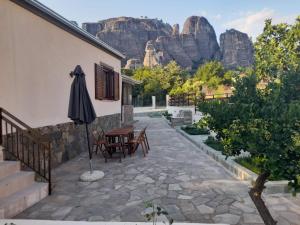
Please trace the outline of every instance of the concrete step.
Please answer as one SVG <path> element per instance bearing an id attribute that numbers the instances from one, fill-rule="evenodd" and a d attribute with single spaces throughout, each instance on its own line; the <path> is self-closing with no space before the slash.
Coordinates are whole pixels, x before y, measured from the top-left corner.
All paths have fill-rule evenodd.
<path id="1" fill-rule="evenodd" d="M 20 171 L 20 162 L 16 161 L 4 161 L 0 162 L 0 179 L 4 178 L 5 177 L 15 173 L 19 171 Z"/>
<path id="2" fill-rule="evenodd" d="M 35 173 L 33 172 L 28 172 L 20 171 L 0 179 L 0 199 L 8 196 L 25 188 L 33 184 L 34 182 L 35 177 Z"/>
<path id="3" fill-rule="evenodd" d="M 12 218 L 26 209 L 30 207 L 44 198 L 48 195 L 48 183 L 35 182 L 26 188 L 11 195 L 7 197 L 3 198 L 0 199 L 0 217 L 1 215 L 1 210 L 3 215 L 3 217 L 6 218 Z"/>

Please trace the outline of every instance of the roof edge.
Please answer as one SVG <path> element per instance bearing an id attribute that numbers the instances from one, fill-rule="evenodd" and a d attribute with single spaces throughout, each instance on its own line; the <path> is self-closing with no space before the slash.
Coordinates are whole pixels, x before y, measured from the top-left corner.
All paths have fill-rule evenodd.
<path id="1" fill-rule="evenodd" d="M 122 81 L 126 83 L 133 84 L 131 85 L 141 84 L 141 81 L 136 80 L 129 76 L 123 74 L 121 75 L 122 77 Z"/>
<path id="2" fill-rule="evenodd" d="M 120 52 L 94 36 L 86 31 L 75 25 L 71 22 L 62 16 L 46 6 L 36 0 L 9 0 L 28 10 L 37 15 L 68 32 L 100 49 L 105 51 L 110 54 L 120 59 L 124 59 L 125 55 Z"/>

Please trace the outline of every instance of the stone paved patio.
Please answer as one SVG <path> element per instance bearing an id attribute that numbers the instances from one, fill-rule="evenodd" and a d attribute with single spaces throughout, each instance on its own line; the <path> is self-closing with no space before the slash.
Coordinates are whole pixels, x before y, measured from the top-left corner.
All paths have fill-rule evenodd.
<path id="1" fill-rule="evenodd" d="M 167 125 L 165 121 L 159 118 L 140 117 L 136 127 L 142 127 L 148 125 L 147 133 L 151 147 L 148 157 L 143 158 L 142 151 L 138 151 L 133 157 L 126 157 L 121 164 L 116 158 L 105 164 L 103 158 L 99 156 L 95 157 L 94 167 L 105 172 L 105 176 L 102 180 L 92 183 L 83 183 L 78 181 L 79 175 L 88 169 L 87 154 L 83 154 L 73 160 L 66 163 L 55 170 L 53 175 L 55 184 L 53 194 L 34 206 L 17 216 L 18 218 L 67 220 L 114 221 L 146 221 L 141 214 L 144 209 L 144 201 L 152 201 L 166 208 L 175 221 L 182 222 L 223 223 L 248 225 L 263 224 L 248 194 L 248 184 L 237 180 L 220 165 Z M 280 224 L 300 224 L 300 209 L 297 205 L 281 195 L 267 196 L 268 202 L 273 214 L 278 218 Z"/>

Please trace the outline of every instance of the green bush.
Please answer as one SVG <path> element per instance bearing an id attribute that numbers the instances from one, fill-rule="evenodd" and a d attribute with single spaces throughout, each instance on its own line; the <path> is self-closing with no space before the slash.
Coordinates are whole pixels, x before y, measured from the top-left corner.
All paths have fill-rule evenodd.
<path id="1" fill-rule="evenodd" d="M 259 174 L 261 171 L 259 167 L 259 165 L 258 158 L 246 157 L 242 157 L 235 159 L 236 162 L 241 165 L 253 172 L 257 174 Z"/>
<path id="2" fill-rule="evenodd" d="M 172 114 L 168 113 L 168 111 L 163 112 L 162 114 L 167 120 L 171 121 Z"/>
<path id="3" fill-rule="evenodd" d="M 196 125 L 193 125 L 189 126 L 181 127 L 182 130 L 191 135 L 207 135 L 209 134 L 209 130 L 206 128 L 202 128 L 196 126 Z"/>
<path id="4" fill-rule="evenodd" d="M 236 162 L 244 167 L 257 174 L 260 174 L 261 172 L 260 165 L 261 167 L 262 159 L 258 157 L 253 157 L 247 156 L 249 157 L 240 157 L 235 159 L 235 163 Z M 269 180 L 273 181 L 284 180 L 286 179 L 283 176 L 277 175 L 273 173 L 273 174 L 271 173 Z"/>
<path id="5" fill-rule="evenodd" d="M 218 151 L 224 151 L 224 148 L 221 142 L 221 141 L 216 140 L 214 137 L 210 136 L 209 135 L 207 139 L 204 143 L 210 147 Z"/>

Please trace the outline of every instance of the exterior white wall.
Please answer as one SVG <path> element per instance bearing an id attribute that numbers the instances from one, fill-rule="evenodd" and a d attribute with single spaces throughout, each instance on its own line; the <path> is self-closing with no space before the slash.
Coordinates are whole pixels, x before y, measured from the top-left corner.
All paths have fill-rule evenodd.
<path id="1" fill-rule="evenodd" d="M 70 121 L 67 116 L 70 90 L 72 80 L 68 74 L 74 69 L 77 64 L 81 65 L 86 75 L 86 80 L 90 96 L 94 105 L 97 116 L 101 116 L 113 114 L 121 112 L 121 100 L 117 101 L 100 101 L 95 99 L 94 63 L 103 62 L 111 66 L 120 73 L 121 64 L 120 60 L 109 54 L 78 38 L 25 9 L 8 0 L 0 0 L 0 107 L 4 108 L 28 124 L 33 127 L 38 127 L 68 122 Z M 120 78 L 120 93 L 122 82 Z"/>

